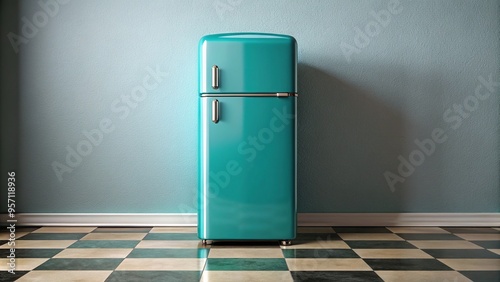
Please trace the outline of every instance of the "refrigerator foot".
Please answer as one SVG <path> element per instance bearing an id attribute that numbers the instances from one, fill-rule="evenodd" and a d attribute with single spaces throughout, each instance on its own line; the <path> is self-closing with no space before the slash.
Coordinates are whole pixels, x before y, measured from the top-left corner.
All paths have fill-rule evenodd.
<path id="1" fill-rule="evenodd" d="M 203 239 L 202 242 L 203 245 L 209 245 L 213 242 L 211 240 L 207 240 Z"/>
<path id="2" fill-rule="evenodd" d="M 279 242 L 281 243 L 280 244 L 283 246 L 290 246 L 292 244 L 291 240 L 283 240 Z"/>

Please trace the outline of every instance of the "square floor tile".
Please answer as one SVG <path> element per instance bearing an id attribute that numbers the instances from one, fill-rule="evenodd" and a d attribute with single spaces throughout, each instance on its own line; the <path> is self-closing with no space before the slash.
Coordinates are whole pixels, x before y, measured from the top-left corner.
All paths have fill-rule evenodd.
<path id="1" fill-rule="evenodd" d="M 333 227 L 334 231 L 337 233 L 392 233 L 391 231 L 384 227 Z"/>
<path id="2" fill-rule="evenodd" d="M 70 248 L 64 250 L 55 256 L 53 258 L 125 258 L 133 250 L 130 248 L 101 248 Z"/>
<path id="3" fill-rule="evenodd" d="M 65 248 L 76 242 L 76 240 L 16 240 L 16 249 L 48 249 Z M 10 249 L 10 245 L 9 247 L 8 244 L 3 244 L 5 245 L 0 246 L 0 248 L 5 249 Z"/>
<path id="4" fill-rule="evenodd" d="M 487 250 L 481 249 L 426 249 L 422 250 L 436 258 L 500 258 L 500 255 L 494 253 Z"/>
<path id="5" fill-rule="evenodd" d="M 494 234 L 484 234 L 486 233 L 480 234 L 473 234 L 467 233 L 469 234 L 463 233 L 465 234 L 458 234 L 456 235 L 466 240 L 475 241 L 493 241 L 500 241 L 500 233 Z"/>
<path id="6" fill-rule="evenodd" d="M 36 268 L 35 270 L 113 270 L 120 264 L 123 259 L 109 258 L 80 258 L 76 259 L 72 258 L 52 258 L 47 261 Z"/>
<path id="7" fill-rule="evenodd" d="M 85 233 L 31 233 L 22 237 L 22 240 L 78 240 L 82 238 L 87 234 Z"/>
<path id="8" fill-rule="evenodd" d="M 279 241 L 275 240 L 276 241 L 213 241 L 213 242 L 210 246 L 213 248 L 279 248 L 280 246 Z"/>
<path id="9" fill-rule="evenodd" d="M 452 233 L 461 233 L 459 234 L 466 233 L 475 233 L 473 234 L 482 233 L 500 233 L 500 231 L 493 228 L 487 227 L 443 227 L 443 229 Z"/>
<path id="10" fill-rule="evenodd" d="M 242 270 L 271 270 L 275 271 L 288 270 L 287 265 L 285 259 L 275 258 L 262 258 L 258 259 L 252 258 L 208 258 L 207 261 L 206 268 L 204 269 L 214 271 L 221 270 L 225 271 Z"/>
<path id="11" fill-rule="evenodd" d="M 403 239 L 397 235 L 396 234 L 388 233 L 339 233 L 339 235 L 342 239 L 347 241 L 354 240 L 361 241 L 361 240 L 382 241 L 403 241 Z"/>
<path id="12" fill-rule="evenodd" d="M 206 246 L 202 245 L 201 241 L 197 240 L 198 241 L 190 240 L 173 240 L 175 241 L 169 240 L 143 240 L 135 247 L 138 248 L 210 248 L 210 245 Z"/>
<path id="13" fill-rule="evenodd" d="M 96 233 L 148 233 L 151 231 L 152 227 L 98 227 L 91 232 Z"/>
<path id="14" fill-rule="evenodd" d="M 151 233 L 197 233 L 197 227 L 153 227 L 150 232 Z"/>
<path id="15" fill-rule="evenodd" d="M 50 258 L 52 257 L 63 250 L 64 249 L 16 249 L 15 253 L 17 258 Z M 10 250 L 6 249 L 0 249 L 0 257 L 4 258 L 10 254 Z"/>
<path id="16" fill-rule="evenodd" d="M 15 282 L 20 282 L 37 281 L 67 281 L 90 282 L 104 281 L 110 275 L 112 271 L 55 271 L 45 270 L 39 271 L 35 270 L 28 273 Z"/>
<path id="17" fill-rule="evenodd" d="M 202 258 L 126 258 L 115 270 L 133 270 L 144 271 L 148 270 L 159 271 L 163 270 L 184 271 L 184 270 L 191 271 L 195 271 L 202 270 L 205 264 L 206 259 Z"/>
<path id="18" fill-rule="evenodd" d="M 432 258 L 430 255 L 418 249 L 353 249 L 361 258 L 404 258 L 402 259 L 411 258 Z"/>
<path id="19" fill-rule="evenodd" d="M 488 270 L 496 271 L 500 270 L 500 259 L 492 259 L 480 258 L 478 259 L 438 259 L 442 262 L 455 270 L 463 271 L 482 270 Z"/>
<path id="20" fill-rule="evenodd" d="M 199 281 L 201 275 L 201 271 L 114 271 L 106 280 L 106 282 L 138 281 L 159 282 L 168 281 Z"/>
<path id="21" fill-rule="evenodd" d="M 472 281 L 477 282 L 487 282 L 500 281 L 500 271 L 460 271 L 460 273 L 472 280 Z"/>
<path id="22" fill-rule="evenodd" d="M 463 240 L 453 240 L 447 241 L 449 240 L 410 240 L 412 241 L 408 241 L 408 242 L 421 249 L 480 249 L 481 247 L 473 243 Z"/>
<path id="23" fill-rule="evenodd" d="M 362 259 L 350 258 L 328 258 L 314 259 L 304 258 L 306 259 L 298 258 L 287 258 L 286 261 L 288 268 L 292 271 L 326 271 L 330 270 L 345 271 L 370 271 L 371 269 Z"/>
<path id="24" fill-rule="evenodd" d="M 283 258 L 283 254 L 280 248 L 211 248 L 209 258 Z"/>
<path id="25" fill-rule="evenodd" d="M 403 281 L 408 282 L 423 282 L 421 281 L 430 282 L 473 282 L 458 272 L 454 271 L 375 271 L 385 282 L 399 282 Z"/>
<path id="26" fill-rule="evenodd" d="M 364 259 L 367 264 L 374 270 L 421 270 L 453 270 L 441 262 L 437 260 L 433 259 Z"/>
<path id="27" fill-rule="evenodd" d="M 338 234 L 331 232 L 333 233 L 298 233 L 296 237 L 293 241 L 295 242 L 307 240 L 307 241 L 320 240 L 341 240 L 341 239 Z"/>
<path id="28" fill-rule="evenodd" d="M 283 249 L 282 251 L 285 258 L 360 258 L 353 250 L 349 249 Z"/>
<path id="29" fill-rule="evenodd" d="M 413 245 L 405 241 L 347 241 L 346 243 L 353 249 L 415 249 L 417 248 Z"/>
<path id="30" fill-rule="evenodd" d="M 137 240 L 119 240 L 115 241 L 111 240 L 80 240 L 68 247 L 71 248 L 133 248 L 141 241 Z"/>
<path id="31" fill-rule="evenodd" d="M 19 271 L 17 270 L 13 272 L 15 273 L 10 273 L 6 271 L 0 271 L 0 281 L 4 282 L 15 281 L 22 281 L 20 280 L 16 280 L 18 279 L 29 272 L 30 271 Z"/>
<path id="32" fill-rule="evenodd" d="M 221 282 L 246 281 L 264 281 L 287 282 L 293 282 L 291 275 L 288 271 L 204 271 L 202 277 L 201 282 L 210 282 L 214 281 Z"/>
<path id="33" fill-rule="evenodd" d="M 488 249 L 500 249 L 500 241 L 470 241 L 473 243 L 481 247 Z"/>
<path id="34" fill-rule="evenodd" d="M 375 272 L 371 271 L 292 271 L 291 274 L 294 281 L 299 282 L 328 282 L 335 281 L 356 282 L 371 281 L 376 282 L 383 281 Z"/>
<path id="35" fill-rule="evenodd" d="M 200 249 L 196 248 L 190 249 L 182 249 L 134 249 L 128 256 L 128 258 L 206 258 L 210 249 Z"/>
<path id="36" fill-rule="evenodd" d="M 282 249 L 337 249 L 349 249 L 349 247 L 346 243 L 341 240 L 331 240 L 325 241 L 321 240 L 307 241 L 296 241 L 294 240 L 290 246 L 281 246 Z"/>
<path id="37" fill-rule="evenodd" d="M 490 249 L 488 250 L 498 255 L 500 255 L 500 249 Z"/>
<path id="38" fill-rule="evenodd" d="M 145 237 L 147 233 L 89 233 L 80 240 L 111 240 L 115 241 L 122 240 L 141 240 Z"/>
<path id="39" fill-rule="evenodd" d="M 149 233 L 144 238 L 144 240 L 200 240 L 197 235 L 198 234 L 192 233 Z"/>
<path id="40" fill-rule="evenodd" d="M 88 233 L 93 231 L 97 227 L 42 227 L 33 231 L 32 233 Z"/>
<path id="41" fill-rule="evenodd" d="M 297 230 L 297 234 L 310 233 L 335 233 L 334 229 L 331 227 L 298 227 Z"/>
<path id="42" fill-rule="evenodd" d="M 429 234 L 434 233 L 441 234 L 445 233 L 449 233 L 449 232 L 439 227 L 387 227 L 387 229 L 388 229 L 394 233 L 401 234 L 411 234 L 416 233 L 414 234 L 422 233 Z"/>
<path id="43" fill-rule="evenodd" d="M 15 269 L 21 271 L 26 271 L 31 270 L 42 264 L 48 260 L 48 258 L 21 258 L 17 257 L 15 261 Z M 0 271 L 6 271 L 9 269 L 8 262 L 9 264 L 9 259 L 5 258 L 1 258 L 3 259 L 0 259 Z"/>
<path id="44" fill-rule="evenodd" d="M 11 233 L 3 232 L 1 233 L 0 234 L 0 240 L 2 241 L 6 241 L 10 239 Z M 28 232 L 20 232 L 16 230 L 15 235 L 15 239 L 19 239 L 23 237 L 28 234 L 30 233 Z"/>
<path id="45" fill-rule="evenodd" d="M 435 233 L 433 234 L 413 233 L 409 233 L 407 234 L 398 234 L 400 237 L 406 240 L 462 240 L 462 238 L 452 234 L 439 234 Z"/>

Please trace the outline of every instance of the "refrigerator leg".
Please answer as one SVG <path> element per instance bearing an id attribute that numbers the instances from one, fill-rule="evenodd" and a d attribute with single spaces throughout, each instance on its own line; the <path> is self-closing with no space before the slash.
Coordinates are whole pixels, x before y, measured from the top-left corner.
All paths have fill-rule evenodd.
<path id="1" fill-rule="evenodd" d="M 208 245 L 212 244 L 212 241 L 210 240 L 203 239 L 202 241 L 202 245 Z"/>
<path id="2" fill-rule="evenodd" d="M 281 243 L 280 244 L 283 246 L 290 246 L 292 244 L 291 240 L 283 240 L 279 242 Z"/>

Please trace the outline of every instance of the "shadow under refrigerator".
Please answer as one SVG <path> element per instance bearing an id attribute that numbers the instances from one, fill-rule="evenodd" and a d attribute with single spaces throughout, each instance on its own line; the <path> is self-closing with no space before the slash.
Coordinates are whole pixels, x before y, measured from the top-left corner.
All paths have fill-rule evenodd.
<path id="1" fill-rule="evenodd" d="M 296 233 L 296 126 L 297 74 L 297 44 L 294 38 L 286 35 L 255 33 L 232 33 L 230 34 L 216 34 L 204 36 L 199 43 L 199 158 L 198 217 L 198 236 L 206 244 L 208 240 L 279 240 L 284 244 L 290 244 Z"/>

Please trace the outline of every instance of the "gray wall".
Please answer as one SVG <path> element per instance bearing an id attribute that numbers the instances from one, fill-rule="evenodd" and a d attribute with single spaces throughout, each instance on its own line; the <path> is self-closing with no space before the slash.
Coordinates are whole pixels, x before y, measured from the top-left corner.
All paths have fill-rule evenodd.
<path id="1" fill-rule="evenodd" d="M 499 178 L 499 116 L 498 85 L 489 86 L 492 93 L 484 86 L 490 80 L 499 81 L 499 1 L 400 1 L 285 1 L 250 1 L 230 0 L 186 1 L 55 1 L 41 0 L 51 4 L 44 8 L 36 1 L 21 1 L 18 13 L 20 30 L 10 30 L 24 39 L 16 56 L 5 31 L 2 35 L 2 52 L 9 51 L 19 69 L 19 142 L 17 167 L 19 212 L 147 212 L 170 213 L 195 212 L 197 153 L 196 147 L 197 109 L 197 41 L 204 34 L 223 32 L 254 31 L 291 34 L 299 43 L 299 77 L 298 200 L 299 212 L 498 212 L 500 205 Z M 54 166 L 60 171 L 67 170 L 57 177 Z M 94 144 L 84 134 L 91 133 Z M 2 145 L 7 138 L 2 130 Z"/>

